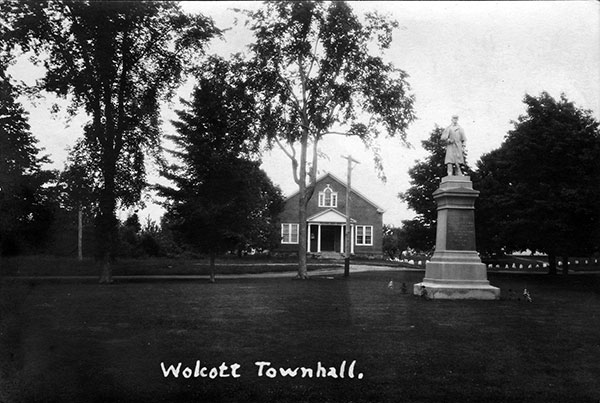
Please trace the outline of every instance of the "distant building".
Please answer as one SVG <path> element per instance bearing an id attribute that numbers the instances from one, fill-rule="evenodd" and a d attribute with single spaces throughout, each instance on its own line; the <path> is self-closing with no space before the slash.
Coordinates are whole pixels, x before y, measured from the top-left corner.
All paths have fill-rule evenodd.
<path id="1" fill-rule="evenodd" d="M 315 190 L 307 206 L 307 213 L 308 239 L 307 248 L 309 254 L 327 256 L 334 256 L 345 253 L 346 201 L 346 183 L 329 172 L 317 179 Z M 365 256 L 381 257 L 382 253 L 382 224 L 383 210 L 373 202 L 352 187 L 351 196 L 351 254 Z M 286 201 L 284 210 L 280 215 L 281 241 L 277 251 L 281 253 L 297 253 L 298 249 L 299 226 L 298 219 L 298 205 L 299 191 L 289 197 Z"/>

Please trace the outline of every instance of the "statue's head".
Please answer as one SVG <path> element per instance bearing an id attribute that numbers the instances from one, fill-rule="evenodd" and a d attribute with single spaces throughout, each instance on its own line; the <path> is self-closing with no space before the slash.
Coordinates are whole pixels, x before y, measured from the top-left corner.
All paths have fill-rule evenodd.
<path id="1" fill-rule="evenodd" d="M 458 122 L 459 116 L 457 115 L 453 115 L 452 118 L 452 123 L 455 124 Z"/>

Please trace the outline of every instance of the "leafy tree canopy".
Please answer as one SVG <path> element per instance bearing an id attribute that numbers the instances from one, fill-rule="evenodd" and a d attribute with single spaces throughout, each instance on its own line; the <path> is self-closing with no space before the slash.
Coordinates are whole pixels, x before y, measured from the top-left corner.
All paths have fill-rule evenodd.
<path id="1" fill-rule="evenodd" d="M 175 2 L 115 2 L 53 0 L 45 2 L 4 1 L 0 3 L 0 11 L 6 18 L 6 27 L 0 39 L 3 48 L 11 51 L 19 46 L 24 52 L 33 51 L 35 60 L 44 65 L 46 73 L 39 87 L 63 96 L 70 96 L 72 113 L 81 108 L 92 118 L 83 131 L 90 159 L 97 164 L 89 167 L 100 171 L 99 213 L 97 227 L 104 263 L 103 282 L 110 282 L 110 260 L 114 247 L 117 223 L 115 212 L 118 200 L 127 205 L 137 202 L 145 185 L 144 153 L 157 154 L 160 149 L 160 100 L 170 96 L 180 82 L 185 72 L 194 67 L 207 40 L 219 33 L 210 19 L 200 15 L 186 15 Z M 116 184 L 126 188 L 124 192 L 117 191 Z"/>
<path id="2" fill-rule="evenodd" d="M 265 7 L 255 12 L 245 12 L 251 19 L 251 27 L 257 40 L 250 46 L 252 53 L 252 78 L 259 96 L 258 104 L 261 127 L 269 139 L 286 141 L 290 146 L 307 136 L 316 143 L 335 126 L 348 127 L 344 134 L 359 136 L 369 144 L 383 128 L 389 136 L 405 137 L 405 130 L 414 119 L 412 97 L 405 72 L 384 61 L 381 56 L 371 54 L 372 46 L 378 46 L 379 50 L 387 49 L 391 42 L 393 28 L 398 24 L 374 13 L 367 13 L 363 22 L 345 2 L 280 2 L 267 2 Z"/>
<path id="3" fill-rule="evenodd" d="M 600 215 L 597 205 L 600 195 L 600 138 L 599 125 L 589 111 L 578 108 L 563 95 L 557 100 L 545 92 L 536 97 L 527 95 L 523 99 L 527 108 L 526 113 L 513 122 L 514 126 L 499 149 L 483 156 L 478 163 L 479 177 L 476 186 L 481 191 L 477 215 L 483 220 L 478 227 L 487 229 L 485 234 L 488 247 L 492 249 L 541 251 L 552 255 L 565 256 L 589 253 L 597 247 L 599 239 Z"/>
<path id="4" fill-rule="evenodd" d="M 250 46 L 249 77 L 256 99 L 257 124 L 261 133 L 273 144 L 277 144 L 291 160 L 293 178 L 299 187 L 299 277 L 306 278 L 306 205 L 314 192 L 319 154 L 318 143 L 327 134 L 357 136 L 374 151 L 374 158 L 380 177 L 384 178 L 381 159 L 375 141 L 382 130 L 389 136 L 405 140 L 405 130 L 414 119 L 413 101 L 405 72 L 384 61 L 380 53 L 391 45 L 392 32 L 397 23 L 375 13 L 367 13 L 363 19 L 359 18 L 346 2 L 276 1 L 267 3 L 257 11 L 245 11 L 256 40 Z"/>

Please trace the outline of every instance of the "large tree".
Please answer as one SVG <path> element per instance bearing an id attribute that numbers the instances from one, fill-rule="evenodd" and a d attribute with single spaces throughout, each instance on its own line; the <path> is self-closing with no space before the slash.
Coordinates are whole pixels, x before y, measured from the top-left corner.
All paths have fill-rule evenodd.
<path id="1" fill-rule="evenodd" d="M 405 202 L 417 214 L 415 218 L 403 221 L 403 226 L 409 247 L 421 251 L 431 251 L 435 246 L 436 236 L 437 206 L 433 197 L 433 192 L 438 189 L 442 177 L 448 175 L 444 161 L 446 146 L 441 138 L 444 129 L 436 125 L 428 139 L 422 141 L 422 147 L 430 154 L 423 160 L 417 161 L 415 165 L 409 169 L 410 186 L 405 192 L 399 193 L 398 197 Z M 462 170 L 467 175 L 474 175 L 466 163 Z"/>
<path id="2" fill-rule="evenodd" d="M 52 219 L 52 209 L 49 205 L 50 199 L 49 190 L 42 188 L 44 184 L 53 179 L 53 173 L 41 169 L 42 164 L 49 161 L 47 156 L 39 156 L 40 150 L 37 146 L 37 140 L 30 131 L 26 113 L 21 104 L 17 100 L 20 91 L 11 82 L 6 70 L 8 59 L 1 57 L 0 62 L 0 253 L 17 253 L 23 245 L 28 243 L 32 246 L 41 241 Z"/>
<path id="3" fill-rule="evenodd" d="M 198 70 L 197 82 L 191 101 L 181 100 L 187 109 L 177 111 L 179 120 L 173 122 L 178 134 L 168 136 L 178 147 L 172 152 L 183 164 L 172 166 L 165 176 L 174 182 L 175 188 L 160 187 L 161 194 L 168 198 L 166 220 L 171 228 L 184 242 L 210 256 L 211 281 L 214 281 L 215 258 L 218 254 L 247 244 L 265 246 L 275 230 L 276 217 L 283 206 L 283 199 L 280 191 L 260 168 L 260 161 L 256 159 L 260 139 L 253 128 L 254 96 L 247 90 L 243 66 L 235 57 L 231 62 L 217 57 L 211 57 Z"/>
<path id="4" fill-rule="evenodd" d="M 85 137 L 89 151 L 97 165 L 89 168 L 101 172 L 97 225 L 99 245 L 102 251 L 102 269 L 101 282 L 111 282 L 111 264 L 117 227 L 116 210 L 118 202 L 131 203 L 138 201 L 145 182 L 144 159 L 145 152 L 157 152 L 159 148 L 160 122 L 160 101 L 178 85 L 187 68 L 193 66 L 207 40 L 218 33 L 211 20 L 200 15 L 193 16 L 183 13 L 178 4 L 171 2 L 123 2 L 51 0 L 44 2 L 3 1 L 0 5 L 0 10 L 7 21 L 8 27 L 3 36 L 3 44 L 18 45 L 25 51 L 34 51 L 37 60 L 47 69 L 41 88 L 70 98 L 72 111 L 82 109 L 92 118 L 85 127 Z"/>
<path id="5" fill-rule="evenodd" d="M 320 140 L 326 135 L 334 133 L 359 137 L 369 146 L 373 146 L 380 132 L 385 131 L 388 136 L 405 140 L 405 129 L 413 120 L 413 98 L 409 93 L 406 73 L 383 60 L 381 54 L 391 43 L 393 30 L 398 24 L 374 13 L 367 13 L 361 20 L 345 2 L 278 1 L 266 3 L 259 11 L 247 12 L 255 39 L 251 45 L 250 78 L 257 95 L 258 122 L 261 130 L 271 144 L 277 144 L 291 160 L 292 173 L 299 190 L 299 258 L 298 277 L 307 278 L 306 255 L 307 242 L 306 207 L 313 193 L 316 180 Z M 375 159 L 381 169 L 380 156 L 376 151 Z"/>
<path id="6" fill-rule="evenodd" d="M 566 274 L 569 256 L 588 254 L 598 249 L 600 221 L 600 211 L 597 204 L 600 199 L 600 137 L 599 124 L 591 112 L 577 107 L 563 95 L 557 100 L 544 91 L 538 96 L 525 95 L 526 114 L 519 116 L 500 148 L 482 157 L 478 163 L 479 179 L 476 184 L 481 193 L 478 207 L 481 227 L 487 228 L 487 236 L 496 236 L 489 242 L 494 248 L 502 247 L 508 250 L 530 250 L 548 253 L 551 264 L 550 272 L 554 272 L 555 257 L 562 257 Z"/>

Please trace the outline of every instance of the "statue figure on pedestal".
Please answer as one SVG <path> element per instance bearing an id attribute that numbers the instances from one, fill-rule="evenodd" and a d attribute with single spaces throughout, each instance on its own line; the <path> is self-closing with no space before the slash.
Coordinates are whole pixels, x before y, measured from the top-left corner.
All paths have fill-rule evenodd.
<path id="1" fill-rule="evenodd" d="M 442 134 L 441 138 L 446 144 L 446 148 L 445 163 L 447 167 L 447 173 L 449 176 L 453 175 L 463 175 L 463 174 L 459 165 L 464 164 L 464 158 L 466 138 L 463 128 L 458 123 L 458 115 L 452 115 L 452 124 L 446 128 Z M 454 172 L 454 166 L 456 169 L 456 174 Z"/>
<path id="2" fill-rule="evenodd" d="M 454 115 L 450 126 L 446 128 L 440 136 L 440 143 L 446 145 L 445 163 L 448 169 L 448 175 L 441 178 L 439 188 L 432 195 L 437 207 L 436 243 L 434 254 L 426 264 L 425 275 L 422 282 L 413 285 L 413 294 L 428 299 L 466 299 L 497 300 L 500 296 L 500 289 L 491 285 L 487 278 L 487 267 L 482 262 L 476 249 L 475 218 L 475 203 L 480 191 L 474 190 L 470 178 L 461 171 L 461 164 L 465 164 L 465 146 L 466 138 L 463 130 L 458 124 L 458 116 Z"/>

